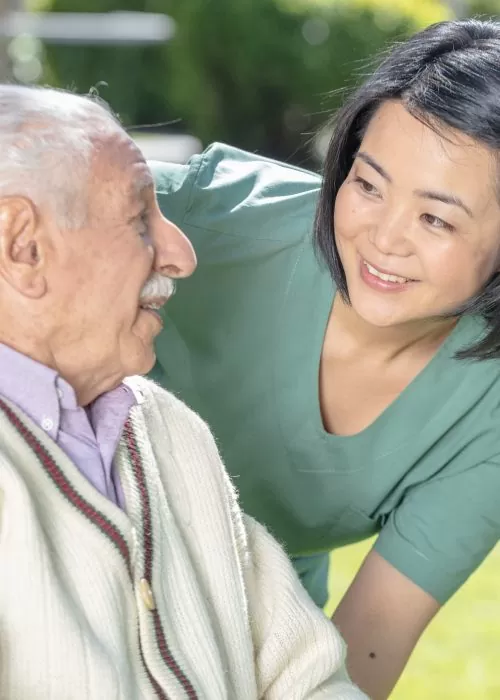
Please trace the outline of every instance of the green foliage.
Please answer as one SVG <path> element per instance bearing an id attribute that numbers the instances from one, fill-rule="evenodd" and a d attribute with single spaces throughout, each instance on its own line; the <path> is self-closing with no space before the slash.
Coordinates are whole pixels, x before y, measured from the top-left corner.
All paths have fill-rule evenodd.
<path id="1" fill-rule="evenodd" d="M 178 23 L 178 33 L 170 48 L 169 83 L 172 100 L 193 130 L 203 141 L 222 140 L 278 157 L 302 160 L 306 133 L 311 133 L 325 117 L 325 111 L 337 106 L 338 96 L 326 99 L 327 93 L 349 85 L 354 67 L 389 39 L 406 35 L 411 27 L 406 18 L 394 17 L 390 26 L 377 24 L 370 10 L 352 11 L 347 5 L 289 11 L 273 0 L 192 0 L 176 5 L 174 15 Z"/>
<path id="2" fill-rule="evenodd" d="M 439 0 L 421 0 L 417 3 L 413 0 L 275 0 L 284 8 L 296 11 L 302 11 L 307 8 L 324 10 L 333 7 L 337 9 L 349 7 L 355 11 L 364 10 L 370 10 L 377 15 L 389 14 L 408 18 L 417 28 L 422 28 L 432 23 L 450 18 L 450 11 L 447 5 Z"/>
<path id="3" fill-rule="evenodd" d="M 500 696 L 500 675 L 498 671 L 498 647 L 500 636 L 500 615 L 498 611 L 498 583 L 500 575 L 500 545 L 497 545 L 480 567 L 430 624 L 419 642 L 395 690 L 390 696 L 392 700 L 498 700 Z M 330 587 L 331 598 L 326 613 L 331 614 L 339 603 L 363 561 L 373 545 L 373 539 L 335 551 L 331 556 Z"/>
<path id="4" fill-rule="evenodd" d="M 61 86 L 72 86 L 83 92 L 102 80 L 109 85 L 100 91 L 127 124 L 153 123 L 179 119 L 177 128 L 194 134 L 207 144 L 216 139 L 279 158 L 306 163 L 308 138 L 338 105 L 342 91 L 361 75 L 367 60 L 392 40 L 401 39 L 430 22 L 446 18 L 447 12 L 440 0 L 331 0 L 153 0 L 49 0 L 56 11 L 103 11 L 115 9 L 166 12 L 177 22 L 176 37 L 165 46 L 145 48 L 89 48 L 51 47 L 47 53 L 49 75 Z"/>
<path id="5" fill-rule="evenodd" d="M 475 16 L 479 16 L 483 18 L 493 18 L 500 21 L 500 4 L 499 0 L 469 0 L 469 13 Z"/>
<path id="6" fill-rule="evenodd" d="M 127 125 L 165 121 L 173 118 L 166 81 L 168 61 L 168 46 L 137 47 L 63 46 L 57 45 L 46 47 L 46 77 L 51 84 L 85 93 L 95 86 Z M 116 10 L 127 11 L 159 11 L 149 0 L 49 0 L 47 9 L 56 12 L 104 12 Z M 164 5 L 163 0 L 158 0 L 157 5 Z"/>

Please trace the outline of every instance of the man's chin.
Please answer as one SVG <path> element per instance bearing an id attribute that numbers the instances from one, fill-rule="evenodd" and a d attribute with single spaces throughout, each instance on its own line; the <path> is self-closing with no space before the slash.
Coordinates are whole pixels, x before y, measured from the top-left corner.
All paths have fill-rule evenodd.
<path id="1" fill-rule="evenodd" d="M 154 367 L 156 360 L 156 356 L 153 344 L 151 344 L 150 348 L 145 349 L 141 357 L 137 357 L 137 362 L 131 363 L 129 366 L 129 376 L 138 375 L 143 376 L 148 374 Z"/>

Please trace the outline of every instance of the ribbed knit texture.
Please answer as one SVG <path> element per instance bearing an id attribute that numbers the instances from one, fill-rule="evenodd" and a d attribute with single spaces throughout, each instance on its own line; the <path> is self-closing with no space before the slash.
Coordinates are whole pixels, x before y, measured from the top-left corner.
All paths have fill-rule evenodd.
<path id="1" fill-rule="evenodd" d="M 126 513 L 96 491 L 54 442 L 8 401 L 0 400 L 0 697 L 4 700 L 251 700 L 360 699 L 366 697 L 351 685 L 345 672 L 343 643 L 333 626 L 307 597 L 283 551 L 260 525 L 241 514 L 233 488 L 223 468 L 214 442 L 205 424 L 175 398 L 144 379 L 128 380 L 140 403 L 132 409 L 115 459 L 126 498 Z M 143 592 L 148 583 L 153 594 L 154 610 Z"/>

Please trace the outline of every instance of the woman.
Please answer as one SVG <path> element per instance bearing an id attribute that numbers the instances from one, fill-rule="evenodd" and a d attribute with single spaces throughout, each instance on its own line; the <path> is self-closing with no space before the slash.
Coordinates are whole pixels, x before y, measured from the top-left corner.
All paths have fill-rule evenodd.
<path id="1" fill-rule="evenodd" d="M 199 268 L 168 307 L 165 332 L 158 341 L 155 377 L 199 412 L 212 427 L 246 510 L 269 526 L 293 556 L 307 588 L 318 604 L 325 604 L 329 550 L 378 533 L 378 538 L 333 617 L 348 643 L 350 676 L 373 698 L 387 698 L 418 639 L 441 605 L 458 589 L 496 543 L 500 532 L 500 153 L 500 23 L 465 20 L 435 24 L 392 50 L 375 72 L 354 93 L 337 116 L 321 182 L 317 175 L 217 144 L 185 166 L 156 165 L 155 172 L 162 211 L 188 234 L 197 252 Z"/>

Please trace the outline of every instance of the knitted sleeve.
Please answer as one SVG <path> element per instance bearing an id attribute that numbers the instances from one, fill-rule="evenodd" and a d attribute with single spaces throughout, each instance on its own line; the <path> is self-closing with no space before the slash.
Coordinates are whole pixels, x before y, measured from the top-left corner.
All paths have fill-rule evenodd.
<path id="1" fill-rule="evenodd" d="M 172 440 L 170 449 L 175 458 L 169 464 L 168 482 L 172 505 L 176 510 L 178 523 L 189 520 L 189 533 L 193 554 L 200 562 L 213 550 L 213 538 L 222 537 L 218 551 L 227 538 L 228 556 L 235 556 L 234 574 L 242 573 L 241 585 L 246 594 L 246 609 L 241 611 L 248 618 L 255 665 L 253 673 L 258 690 L 257 700 L 366 700 L 366 696 L 352 685 L 345 669 L 345 649 L 339 634 L 332 623 L 312 601 L 301 584 L 286 554 L 265 528 L 241 512 L 234 486 L 225 471 L 212 436 L 204 422 L 176 399 L 151 383 L 142 380 L 136 384 L 157 397 L 161 416 L 169 418 L 161 427 L 168 427 Z M 207 591 L 217 562 L 210 558 L 205 567 L 213 573 L 205 582 Z M 219 614 L 221 621 L 227 617 L 229 600 L 225 600 Z M 191 511 L 191 518 L 180 512 L 187 509 Z M 214 526 L 222 524 L 216 532 Z"/>
<path id="2" fill-rule="evenodd" d="M 247 570 L 247 584 L 249 603 L 249 613 L 256 654 L 256 673 L 260 700 L 366 700 L 366 696 L 350 682 L 345 667 L 345 651 L 343 641 L 333 624 L 312 601 L 300 583 L 284 551 L 265 529 L 250 517 L 244 516 L 251 562 Z"/>

